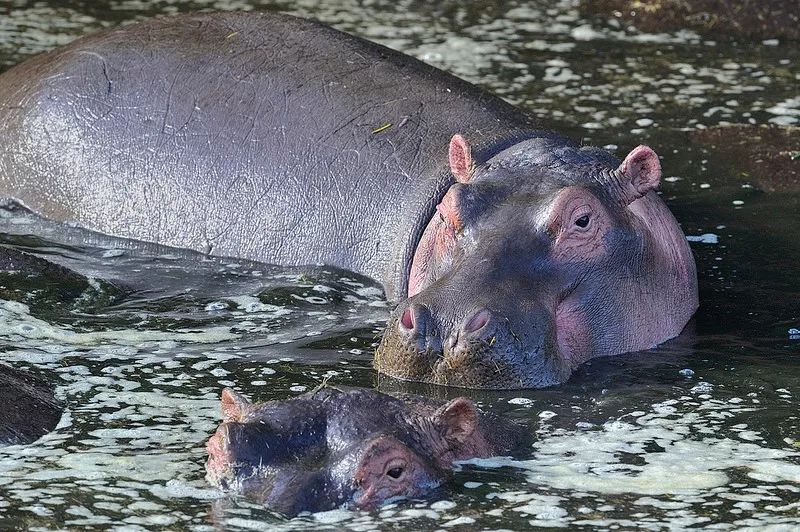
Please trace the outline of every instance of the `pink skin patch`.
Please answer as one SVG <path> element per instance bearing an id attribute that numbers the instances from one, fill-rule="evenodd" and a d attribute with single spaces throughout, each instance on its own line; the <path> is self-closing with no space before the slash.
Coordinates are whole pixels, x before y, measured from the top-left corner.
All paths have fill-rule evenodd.
<path id="1" fill-rule="evenodd" d="M 563 301 L 557 308 L 555 316 L 558 346 L 562 356 L 567 360 L 573 369 L 591 357 L 591 339 L 587 323 L 587 316 L 578 307 Z"/>
<path id="2" fill-rule="evenodd" d="M 456 195 L 457 197 L 458 184 L 449 190 L 442 200 L 436 207 L 437 212 L 447 227 L 453 232 L 457 234 L 463 230 L 464 225 L 457 202 Z"/>
<path id="3" fill-rule="evenodd" d="M 456 134 L 451 139 L 448 152 L 449 165 L 452 173 L 456 180 L 460 183 L 467 183 L 471 178 L 474 168 L 474 164 L 471 153 L 471 147 L 463 136 Z"/>
<path id="4" fill-rule="evenodd" d="M 552 203 L 546 229 L 553 239 L 553 256 L 556 260 L 563 261 L 584 260 L 599 257 L 606 253 L 603 237 L 611 227 L 611 222 L 608 214 L 602 203 L 590 192 L 583 188 L 575 186 L 566 188 L 560 191 Z"/>
<path id="5" fill-rule="evenodd" d="M 456 205 L 454 187 L 451 188 L 436 208 L 437 213 L 429 223 L 424 232 L 415 253 L 409 278 L 408 298 L 416 295 L 434 281 L 435 272 L 439 270 L 439 266 L 449 261 L 456 246 L 458 232 L 463 229 L 463 224 Z"/>
<path id="6" fill-rule="evenodd" d="M 375 508 L 389 499 L 400 497 L 404 498 L 418 496 L 438 483 L 433 473 L 413 451 L 392 437 L 384 436 L 369 443 L 356 470 L 353 480 L 358 489 L 353 498 L 354 505 L 358 508 L 367 510 Z"/>
<path id="7" fill-rule="evenodd" d="M 225 430 L 225 425 L 223 423 L 207 442 L 206 449 L 208 456 L 208 460 L 206 466 L 208 474 L 212 476 L 221 476 L 225 473 L 229 466 L 229 458 L 225 449 L 224 438 L 223 434 Z"/>
<path id="8" fill-rule="evenodd" d="M 562 262 L 581 262 L 602 257 L 607 253 L 603 237 L 613 225 L 605 205 L 588 190 L 576 186 L 566 188 L 560 191 L 552 203 L 547 224 L 548 232 L 553 239 L 552 255 L 555 260 Z M 555 317 L 558 344 L 561 355 L 574 368 L 590 357 L 592 340 L 587 324 L 588 317 L 578 304 L 566 300 L 559 303 L 556 308 Z"/>

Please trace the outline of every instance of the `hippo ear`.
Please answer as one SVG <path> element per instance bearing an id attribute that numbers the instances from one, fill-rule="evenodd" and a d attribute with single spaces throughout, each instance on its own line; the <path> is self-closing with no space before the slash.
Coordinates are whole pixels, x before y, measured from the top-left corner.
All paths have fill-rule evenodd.
<path id="1" fill-rule="evenodd" d="M 221 395 L 221 405 L 223 422 L 240 422 L 249 409 L 251 404 L 249 400 L 242 395 L 229 388 L 225 388 Z"/>
<path id="2" fill-rule="evenodd" d="M 464 397 L 459 397 L 452 400 L 437 410 L 434 414 L 434 420 L 443 430 L 446 439 L 460 443 L 467 441 L 476 429 L 478 424 L 478 414 L 477 409 L 472 401 Z"/>
<path id="3" fill-rule="evenodd" d="M 471 148 L 467 140 L 458 133 L 452 137 L 449 147 L 449 165 L 452 173 L 457 181 L 461 183 L 467 183 L 471 179 L 474 168 L 474 164 L 471 153 Z"/>
<path id="4" fill-rule="evenodd" d="M 640 145 L 632 150 L 616 170 L 615 174 L 620 180 L 621 201 L 627 205 L 647 194 L 648 192 L 657 188 L 660 182 L 661 174 L 661 165 L 657 155 L 649 146 Z"/>

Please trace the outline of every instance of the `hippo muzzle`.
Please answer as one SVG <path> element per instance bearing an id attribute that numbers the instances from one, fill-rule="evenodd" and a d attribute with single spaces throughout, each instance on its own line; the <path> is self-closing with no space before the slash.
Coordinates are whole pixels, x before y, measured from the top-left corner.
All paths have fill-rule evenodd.
<path id="1" fill-rule="evenodd" d="M 553 306 L 521 298 L 520 290 L 509 290 L 515 294 L 509 294 L 487 283 L 476 283 L 475 287 L 452 290 L 442 289 L 439 282 L 401 304 L 395 311 L 375 356 L 375 366 L 380 372 L 405 380 L 430 382 L 439 385 L 489 389 L 524 388 L 539 388 L 557 384 L 569 378 L 570 367 L 559 351 L 555 323 L 555 312 Z M 481 277 L 473 267 L 465 266 L 470 278 Z M 470 309 L 466 312 L 458 312 L 462 308 Z"/>

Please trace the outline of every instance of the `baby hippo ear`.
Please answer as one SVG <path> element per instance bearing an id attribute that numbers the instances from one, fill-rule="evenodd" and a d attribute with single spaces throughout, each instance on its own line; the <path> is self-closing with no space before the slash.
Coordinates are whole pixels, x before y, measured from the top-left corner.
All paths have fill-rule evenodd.
<path id="1" fill-rule="evenodd" d="M 627 205 L 647 194 L 648 192 L 657 188 L 660 182 L 661 174 L 661 165 L 657 154 L 650 147 L 643 145 L 639 145 L 630 152 L 615 172 L 620 181 L 621 200 Z"/>
<path id="2" fill-rule="evenodd" d="M 466 442 L 472 435 L 476 429 L 478 424 L 478 414 L 477 409 L 472 401 L 464 397 L 459 397 L 450 401 L 435 412 L 434 417 L 435 422 L 443 429 L 444 435 L 447 440 L 462 443 Z"/>
<path id="3" fill-rule="evenodd" d="M 241 422 L 248 411 L 251 404 L 249 400 L 242 395 L 229 388 L 225 388 L 221 395 L 221 405 L 223 422 Z"/>
<path id="4" fill-rule="evenodd" d="M 467 183 L 471 179 L 474 168 L 474 164 L 471 153 L 471 148 L 467 140 L 458 133 L 452 137 L 449 147 L 449 164 L 452 174 L 459 183 Z"/>

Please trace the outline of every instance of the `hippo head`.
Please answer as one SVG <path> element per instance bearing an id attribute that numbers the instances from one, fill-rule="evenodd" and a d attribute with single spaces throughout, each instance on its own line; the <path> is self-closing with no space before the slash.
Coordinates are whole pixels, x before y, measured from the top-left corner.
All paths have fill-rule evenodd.
<path id="1" fill-rule="evenodd" d="M 450 472 L 454 460 L 488 456 L 492 449 L 478 430 L 478 410 L 467 398 L 457 398 L 435 409 L 410 408 L 400 400 L 375 392 L 318 392 L 281 402 L 254 404 L 228 388 L 222 395 L 223 422 L 207 443 L 206 480 L 224 490 L 239 493 L 256 500 L 273 510 L 289 515 L 332 509 L 343 505 L 359 509 L 372 509 L 390 500 L 419 497 L 440 485 Z M 522 429 L 501 423 L 495 429 L 509 435 L 509 441 L 524 441 Z"/>
<path id="2" fill-rule="evenodd" d="M 449 163 L 455 181 L 446 192 L 421 237 L 410 268 L 407 299 L 396 308 L 375 357 L 376 370 L 397 378 L 446 385 L 479 388 L 514 388 L 541 387 L 563 383 L 578 364 L 592 357 L 647 349 L 679 334 L 698 306 L 695 265 L 687 243 L 673 216 L 655 192 L 660 180 L 660 161 L 652 149 L 639 145 L 621 163 L 603 150 L 565 145 L 554 139 L 536 138 L 513 145 L 482 164 L 474 163 L 468 142 L 457 134 L 450 142 Z"/>

